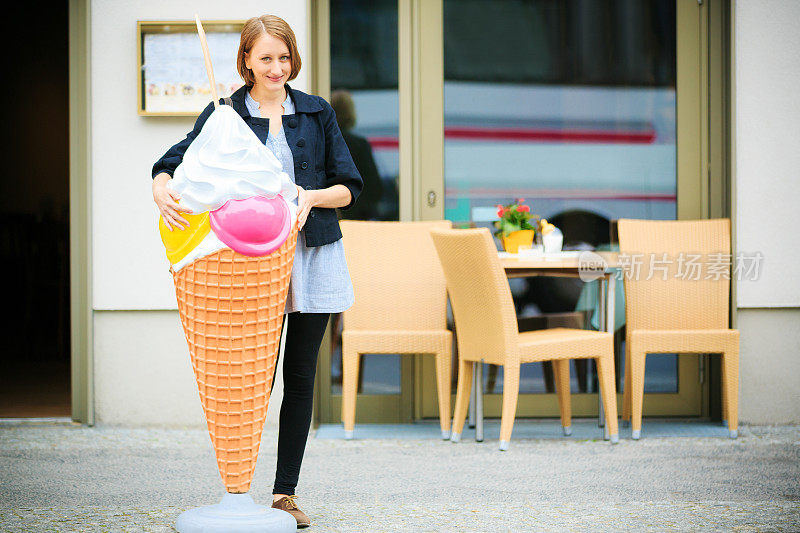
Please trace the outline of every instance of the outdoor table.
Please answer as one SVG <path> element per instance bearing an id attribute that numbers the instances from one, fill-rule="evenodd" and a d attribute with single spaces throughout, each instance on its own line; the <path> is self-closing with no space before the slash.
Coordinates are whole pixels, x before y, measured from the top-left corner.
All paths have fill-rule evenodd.
<path id="1" fill-rule="evenodd" d="M 585 275 L 586 257 L 601 257 L 606 266 L 593 271 L 592 278 L 599 280 L 598 302 L 600 330 L 613 333 L 615 329 L 614 319 L 615 313 L 616 270 L 619 265 L 617 252 L 591 252 L 592 256 L 580 255 L 585 252 L 571 251 L 557 253 L 537 254 L 512 254 L 505 252 L 497 252 L 507 277 L 513 278 L 543 276 L 580 278 Z M 474 369 L 472 393 L 470 398 L 471 408 L 470 412 L 476 414 L 476 437 L 478 441 L 483 441 L 483 396 L 477 394 L 478 384 L 482 384 L 482 364 L 475 364 Z M 605 439 L 609 438 L 605 420 L 601 393 L 598 387 L 598 425 L 605 428 Z"/>

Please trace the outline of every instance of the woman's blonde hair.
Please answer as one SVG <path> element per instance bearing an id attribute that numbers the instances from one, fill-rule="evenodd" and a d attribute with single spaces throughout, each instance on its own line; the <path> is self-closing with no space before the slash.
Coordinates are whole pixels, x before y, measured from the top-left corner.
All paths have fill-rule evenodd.
<path id="1" fill-rule="evenodd" d="M 268 34 L 283 41 L 289 51 L 291 66 L 291 71 L 287 81 L 295 79 L 299 73 L 301 66 L 301 62 L 294 32 L 288 24 L 282 18 L 272 15 L 264 15 L 248 19 L 241 30 L 240 44 L 237 56 L 237 68 L 240 75 L 247 86 L 252 87 L 256 81 L 251 70 L 245 66 L 245 53 L 249 54 L 256 40 L 263 34 Z"/>

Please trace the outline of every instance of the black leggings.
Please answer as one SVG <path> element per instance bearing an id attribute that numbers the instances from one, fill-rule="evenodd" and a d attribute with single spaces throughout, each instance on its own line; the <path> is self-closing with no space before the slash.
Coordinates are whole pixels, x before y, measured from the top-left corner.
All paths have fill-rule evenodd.
<path id="1" fill-rule="evenodd" d="M 305 313 L 296 312 L 288 314 L 288 331 L 283 330 L 282 335 L 286 334 L 283 369 L 284 392 L 280 413 L 277 458 L 277 466 L 273 494 L 282 494 L 293 495 L 298 481 L 300 469 L 308 436 L 312 414 L 315 375 L 319 348 L 329 319 L 330 313 Z"/>

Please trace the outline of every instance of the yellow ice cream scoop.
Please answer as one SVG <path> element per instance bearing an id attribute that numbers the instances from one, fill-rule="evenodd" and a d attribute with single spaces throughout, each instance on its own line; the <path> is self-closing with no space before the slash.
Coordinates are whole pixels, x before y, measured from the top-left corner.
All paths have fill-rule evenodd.
<path id="1" fill-rule="evenodd" d="M 211 229 L 208 212 L 204 212 L 199 214 L 193 214 L 181 213 L 184 218 L 190 223 L 186 229 L 174 228 L 171 232 L 164 222 L 162 217 L 159 217 L 159 230 L 161 238 L 166 250 L 167 257 L 171 264 L 175 264 L 182 259 L 200 243 L 204 239 Z"/>

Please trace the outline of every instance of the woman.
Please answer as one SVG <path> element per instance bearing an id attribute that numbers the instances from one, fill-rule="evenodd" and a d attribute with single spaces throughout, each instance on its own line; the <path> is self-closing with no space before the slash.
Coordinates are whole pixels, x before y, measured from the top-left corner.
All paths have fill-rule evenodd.
<path id="1" fill-rule="evenodd" d="M 318 351 L 330 314 L 342 312 L 351 306 L 354 299 L 352 286 L 347 267 L 335 208 L 349 209 L 362 191 L 363 184 L 339 129 L 332 108 L 324 99 L 292 89 L 287 82 L 297 77 L 301 64 L 294 34 L 286 22 L 277 16 L 266 15 L 249 19 L 242 30 L 236 65 L 245 85 L 230 96 L 232 106 L 254 132 L 274 153 L 298 188 L 298 238 L 285 312 L 288 316 L 283 370 L 284 392 L 280 413 L 276 478 L 273 490 L 273 507 L 289 511 L 297 520 L 298 528 L 310 526 L 309 518 L 296 506 L 295 492 L 311 419 L 315 373 Z M 153 197 L 166 224 L 171 228 L 189 226 L 181 213 L 189 211 L 177 203 L 179 196 L 166 186 L 187 149 L 215 107 L 209 104 L 184 140 L 173 146 L 153 167 Z"/>

